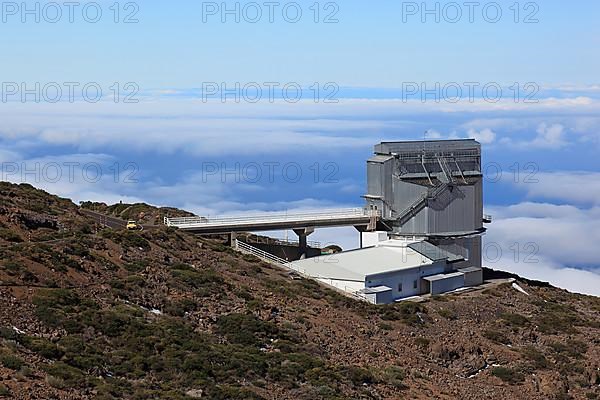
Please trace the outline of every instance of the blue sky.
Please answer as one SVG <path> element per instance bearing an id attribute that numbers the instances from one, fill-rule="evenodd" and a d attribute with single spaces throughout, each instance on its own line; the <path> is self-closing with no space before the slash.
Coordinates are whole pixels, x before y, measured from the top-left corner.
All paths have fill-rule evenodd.
<path id="1" fill-rule="evenodd" d="M 462 17 L 456 24 L 448 21 L 454 14 L 443 7 L 451 2 L 440 2 L 440 23 L 435 23 L 435 15 L 426 15 L 426 23 L 421 22 L 421 10 L 415 15 L 403 15 L 407 2 L 381 0 L 375 3 L 351 0 L 339 2 L 333 18 L 337 23 L 314 23 L 313 1 L 299 1 L 303 16 L 298 23 L 287 23 L 283 17 L 284 2 L 274 9 L 274 24 L 268 21 L 268 8 L 262 6 L 263 18 L 255 24 L 244 19 L 243 8 L 248 2 L 240 2 L 240 23 L 235 23 L 235 16 L 227 16 L 226 24 L 221 22 L 221 13 L 206 16 L 203 23 L 203 1 L 140 2 L 134 17 L 139 23 L 114 23 L 113 0 L 97 2 L 102 6 L 103 16 L 97 24 L 87 23 L 82 17 L 84 2 L 74 12 L 74 23 L 68 22 L 68 9 L 63 7 L 63 16 L 55 25 L 45 21 L 53 15 L 41 16 L 41 23 L 21 23 L 21 6 L 17 15 L 5 15 L 6 22 L 1 24 L 0 51 L 9 63 L 2 66 L 3 80 L 135 81 L 145 88 L 195 88 L 205 81 L 292 81 L 310 84 L 314 82 L 337 82 L 340 86 L 377 87 L 398 87 L 404 81 L 493 81 L 505 83 L 533 81 L 543 84 L 593 84 L 600 66 L 600 29 L 597 23 L 600 7 L 597 1 L 583 0 L 570 4 L 557 0 L 534 2 L 538 8 L 525 7 L 529 2 L 519 2 L 519 23 L 514 23 L 513 1 L 498 1 L 503 17 L 496 23 L 487 23 L 483 16 L 484 7 L 492 2 L 481 2 L 474 10 L 473 23 L 469 22 L 469 8 L 461 6 Z M 319 2 L 319 20 L 323 21 L 335 8 L 324 8 L 328 1 Z M 120 2 L 119 21 L 135 10 L 123 6 L 128 2 Z M 488 17 L 493 19 L 495 8 L 486 8 Z M 425 2 L 427 8 L 434 9 L 436 2 Z M 225 2 L 228 8 L 233 9 L 236 2 Z M 523 23 L 527 19 L 538 19 L 538 23 Z M 25 2 L 31 10 L 35 2 Z M 26 16 L 27 21 L 34 22 L 33 16 Z"/>
<path id="2" fill-rule="evenodd" d="M 476 138 L 483 143 L 486 172 L 485 206 L 496 218 L 484 240 L 502 246 L 501 259 L 483 259 L 490 266 L 549 281 L 570 290 L 600 295 L 600 259 L 595 250 L 600 234 L 600 173 L 597 155 L 600 149 L 600 53 L 599 3 L 579 0 L 576 6 L 553 0 L 536 3 L 518 2 L 519 22 L 515 24 L 514 1 L 496 3 L 503 13 L 499 23 L 486 22 L 481 10 L 491 2 L 480 2 L 470 23 L 466 7 L 461 21 L 450 23 L 449 2 L 440 2 L 440 23 L 431 15 L 422 23 L 420 12 L 402 16 L 414 3 L 382 0 L 374 4 L 349 0 L 337 3 L 319 2 L 319 22 L 315 24 L 313 2 L 296 2 L 303 13 L 298 24 L 285 21 L 281 9 L 290 2 L 279 2 L 272 24 L 265 13 L 260 23 L 236 22 L 233 15 L 223 24 L 220 14 L 202 16 L 214 3 L 145 1 L 136 7 L 119 3 L 119 23 L 114 23 L 113 1 L 97 2 L 103 13 L 98 23 L 87 22 L 80 13 L 86 2 L 77 7 L 72 24 L 65 13 L 55 25 L 42 13 L 38 24 L 30 14 L 21 22 L 21 10 L 4 9 L 0 26 L 2 101 L 0 105 L 0 156 L 2 179 L 28 182 L 76 200 L 139 201 L 185 208 L 204 215 L 361 206 L 365 183 L 365 162 L 377 141 L 431 138 Z M 234 87 L 256 83 L 264 93 L 260 101 L 250 102 L 251 92 L 222 102 L 220 92 L 203 99 L 208 82 Z M 310 239 L 339 243 L 348 248 L 357 245 L 357 236 L 350 228 L 317 231 Z M 47 102 L 48 92 L 36 103 L 34 94 L 23 96 L 22 83 L 29 89 L 46 86 L 55 81 L 64 91 L 56 103 Z M 81 86 L 94 82 L 104 96 L 93 104 L 81 96 Z M 290 84 L 302 86 L 300 101 L 287 101 L 280 88 Z M 83 177 L 81 167 L 87 164 L 103 169 L 98 181 Z M 63 82 L 76 82 L 78 86 L 73 103 L 68 100 Z M 62 166 L 62 179 L 52 180 L 47 169 L 55 162 Z M 502 96 L 493 102 L 482 90 L 486 86 L 502 89 Z M 422 91 L 438 84 L 450 92 L 436 91 L 440 101 Z M 525 262 L 529 244 L 534 242 L 536 263 Z M 271 102 L 264 83 L 275 82 L 279 85 Z M 126 103 L 122 97 L 133 90 L 125 84 L 133 82 L 135 103 Z M 67 178 L 65 163 L 77 163 L 73 180 Z M 468 97 L 464 82 L 478 83 L 473 98 Z M 122 19 L 134 10 L 137 23 L 125 24 Z M 454 82 L 464 91 L 456 100 L 452 99 Z M 113 84 L 118 81 L 120 100 L 115 102 Z M 333 11 L 338 23 L 322 23 Z M 514 101 L 515 81 L 519 88 L 520 99 Z M 315 103 L 314 83 L 321 89 Z M 523 23 L 528 16 L 538 23 Z M 250 2 L 240 2 L 241 11 Z"/>

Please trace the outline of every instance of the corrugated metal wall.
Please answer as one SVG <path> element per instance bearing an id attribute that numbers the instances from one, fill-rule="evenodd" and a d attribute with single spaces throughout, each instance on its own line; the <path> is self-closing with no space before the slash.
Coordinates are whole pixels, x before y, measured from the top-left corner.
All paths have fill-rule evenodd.
<path id="1" fill-rule="evenodd" d="M 472 140 L 408 142 L 385 142 L 375 146 L 377 156 L 368 161 L 368 195 L 381 196 L 384 201 L 384 216 L 393 219 L 400 215 L 422 197 L 435 185 L 441 185 L 440 179 L 444 178 L 443 169 L 451 170 L 455 183 L 452 191 L 447 190 L 433 200 L 429 200 L 425 209 L 415 211 L 415 215 L 407 221 L 396 221 L 395 232 L 405 234 L 439 234 L 476 231 L 482 228 L 483 205 L 482 186 L 482 177 L 473 174 L 480 174 L 480 144 Z M 469 176 L 466 184 L 461 173 Z M 387 213 L 390 206 L 395 214 Z M 429 173 L 430 180 L 424 170 Z M 440 163 L 445 165 L 444 169 Z"/>
<path id="2" fill-rule="evenodd" d="M 382 211 L 384 218 L 392 218 L 391 214 L 392 210 L 389 206 L 393 204 L 394 193 L 393 182 L 393 175 L 395 160 L 392 158 L 385 159 L 376 157 L 367 162 L 367 168 L 368 196 L 381 197 L 383 201 L 369 200 L 370 205 L 377 206 L 377 209 Z"/>
<path id="3" fill-rule="evenodd" d="M 451 232 L 466 232 L 481 229 L 483 225 L 482 220 L 483 211 L 482 196 L 482 185 L 480 178 L 473 186 L 456 186 L 452 192 L 448 191 L 434 200 L 429 200 L 426 208 L 420 211 L 401 227 L 397 227 L 399 232 L 405 234 L 437 234 Z M 426 187 L 409 183 L 404 181 L 394 181 L 395 200 L 393 208 L 399 212 L 404 210 L 427 192 Z"/>
<path id="4" fill-rule="evenodd" d="M 452 192 L 447 191 L 441 196 L 429 202 L 428 213 L 428 222 L 427 233 L 435 233 L 473 231 L 482 227 L 482 217 L 483 211 L 481 205 L 480 195 L 481 191 L 476 187 L 481 185 L 479 181 L 478 185 L 472 186 L 456 186 Z"/>

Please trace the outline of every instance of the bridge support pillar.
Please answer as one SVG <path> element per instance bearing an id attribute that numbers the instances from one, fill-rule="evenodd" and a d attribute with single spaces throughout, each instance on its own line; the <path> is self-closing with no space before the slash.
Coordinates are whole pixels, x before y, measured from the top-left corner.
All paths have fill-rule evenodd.
<path id="1" fill-rule="evenodd" d="M 235 232 L 230 232 L 227 236 L 227 245 L 231 247 L 235 247 L 235 245 L 237 237 L 237 233 Z"/>
<path id="2" fill-rule="evenodd" d="M 308 228 L 292 229 L 298 235 L 299 239 L 299 243 L 298 256 L 300 260 L 306 258 L 307 250 L 308 250 L 307 239 L 308 235 L 314 232 L 314 227 L 306 227 Z"/>

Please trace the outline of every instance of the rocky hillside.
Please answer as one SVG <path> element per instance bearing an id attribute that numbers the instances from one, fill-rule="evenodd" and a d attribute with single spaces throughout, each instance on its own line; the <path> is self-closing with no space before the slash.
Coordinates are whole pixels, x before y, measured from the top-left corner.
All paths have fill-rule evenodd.
<path id="1" fill-rule="evenodd" d="M 163 227 L 136 232 L 104 229 L 85 216 L 75 204 L 27 186 L 0 183 L 0 398 L 25 399 L 526 399 L 600 399 L 600 299 L 519 281 L 527 295 L 506 284 L 484 290 L 434 298 L 427 302 L 377 306 L 351 300 L 309 281 L 293 279 L 285 272 L 247 256 L 241 256 L 222 244 Z M 93 206 L 116 215 L 137 212 L 123 206 Z M 159 216 L 160 211 L 144 205 L 144 215 Z"/>
<path id="2" fill-rule="evenodd" d="M 106 215 L 120 218 L 124 220 L 134 220 L 141 224 L 162 224 L 164 216 L 179 217 L 193 216 L 193 214 L 188 212 L 168 207 L 156 208 L 144 203 L 130 204 L 126 204 L 120 203 L 109 206 L 105 203 L 91 202 L 84 202 L 80 205 L 84 209 L 102 213 Z"/>

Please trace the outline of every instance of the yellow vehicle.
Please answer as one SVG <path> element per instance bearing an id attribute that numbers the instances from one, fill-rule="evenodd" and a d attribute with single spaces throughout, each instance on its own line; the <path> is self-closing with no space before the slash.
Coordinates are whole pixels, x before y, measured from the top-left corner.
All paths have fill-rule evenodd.
<path id="1" fill-rule="evenodd" d="M 126 229 L 129 230 L 138 230 L 139 228 L 137 222 L 133 220 L 128 220 L 130 221 L 127 221 Z"/>

